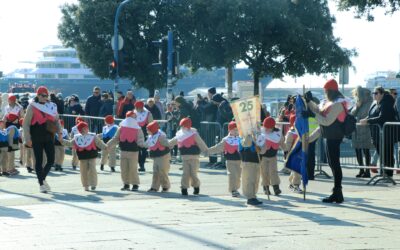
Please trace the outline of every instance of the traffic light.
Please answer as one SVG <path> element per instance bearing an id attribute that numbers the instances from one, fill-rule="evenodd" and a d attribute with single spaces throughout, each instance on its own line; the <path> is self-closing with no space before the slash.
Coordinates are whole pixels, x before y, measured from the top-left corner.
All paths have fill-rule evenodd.
<path id="1" fill-rule="evenodd" d="M 113 60 L 109 65 L 109 78 L 111 79 L 115 79 L 117 75 L 117 64 L 115 60 Z"/>
<path id="2" fill-rule="evenodd" d="M 129 62 L 128 55 L 124 52 L 122 50 L 117 53 L 119 53 L 118 60 L 118 67 L 119 76 L 127 76 L 129 71 Z"/>
<path id="3" fill-rule="evenodd" d="M 168 73 L 168 40 L 165 38 L 162 39 L 157 41 L 152 41 L 152 45 L 153 49 L 156 49 L 154 55 L 152 56 L 152 60 L 157 62 L 151 64 L 154 67 L 160 71 L 162 75 L 167 75 Z"/>
<path id="4" fill-rule="evenodd" d="M 172 75 L 173 77 L 177 77 L 179 74 L 179 52 L 175 51 L 173 51 L 172 56 Z"/>

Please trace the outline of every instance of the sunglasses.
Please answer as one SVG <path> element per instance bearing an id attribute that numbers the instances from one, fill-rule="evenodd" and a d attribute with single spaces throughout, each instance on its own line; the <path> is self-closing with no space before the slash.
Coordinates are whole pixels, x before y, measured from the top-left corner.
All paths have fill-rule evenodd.
<path id="1" fill-rule="evenodd" d="M 44 95 L 43 94 L 39 95 L 42 96 L 44 98 L 48 98 L 48 95 Z"/>
<path id="2" fill-rule="evenodd" d="M 95 94 L 100 94 L 100 92 L 92 92 Z"/>
<path id="3" fill-rule="evenodd" d="M 399 94 L 397 93 L 391 93 L 396 96 Z"/>

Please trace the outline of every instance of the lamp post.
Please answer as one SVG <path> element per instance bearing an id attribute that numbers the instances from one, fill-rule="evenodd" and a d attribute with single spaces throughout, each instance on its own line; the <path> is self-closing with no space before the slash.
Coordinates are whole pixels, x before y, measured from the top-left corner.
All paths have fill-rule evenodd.
<path id="1" fill-rule="evenodd" d="M 120 50 L 119 45 L 120 47 L 119 40 L 119 31 L 118 27 L 119 21 L 119 17 L 123 7 L 127 4 L 133 0 L 124 0 L 124 1 L 120 3 L 117 9 L 114 22 L 114 40 L 112 41 L 114 44 L 113 50 L 114 54 L 114 60 L 117 64 L 116 71 L 116 75 L 114 85 L 114 112 L 116 112 L 117 104 L 116 95 L 117 89 L 118 91 L 119 73 L 119 64 L 118 51 Z"/>

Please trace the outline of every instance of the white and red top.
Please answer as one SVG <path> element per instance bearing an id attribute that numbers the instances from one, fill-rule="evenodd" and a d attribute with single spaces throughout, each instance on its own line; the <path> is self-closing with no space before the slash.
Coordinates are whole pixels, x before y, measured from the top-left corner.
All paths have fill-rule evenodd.
<path id="1" fill-rule="evenodd" d="M 234 154 L 238 152 L 239 138 L 240 137 L 234 136 L 230 136 L 229 134 L 229 136 L 225 138 L 224 149 L 224 153 L 227 154 Z"/>
<path id="2" fill-rule="evenodd" d="M 31 104 L 33 108 L 32 109 L 33 113 L 31 122 L 31 126 L 36 124 L 40 125 L 44 124 L 47 120 L 54 121 L 55 121 L 57 114 L 57 105 L 51 102 L 47 102 L 43 104 L 36 102 L 32 102 Z"/>
<path id="3" fill-rule="evenodd" d="M 184 148 L 182 147 L 189 148 L 196 145 L 196 140 L 195 140 L 197 133 L 196 131 L 191 129 L 189 130 L 184 130 L 180 129 L 176 134 L 176 136 L 178 144 L 178 148 Z"/>
<path id="4" fill-rule="evenodd" d="M 119 140 L 122 142 L 127 142 L 131 143 L 137 141 L 138 131 L 140 129 L 141 129 L 137 122 L 135 118 L 129 117 L 125 118 L 120 124 L 120 136 Z"/>
<path id="5" fill-rule="evenodd" d="M 136 116 L 136 120 L 140 127 L 142 127 L 146 126 L 148 122 L 148 119 L 150 112 L 146 109 L 144 107 L 143 111 L 139 112 L 136 109 L 135 112 Z"/>
<path id="6" fill-rule="evenodd" d="M 271 149 L 277 150 L 279 149 L 279 145 L 282 135 L 281 131 L 280 130 L 276 130 L 268 133 L 264 132 L 259 136 L 258 136 L 256 144 L 261 147 L 263 147 L 265 146 L 267 150 Z"/>
<path id="7" fill-rule="evenodd" d="M 96 144 L 95 141 L 96 134 L 92 133 L 89 133 L 85 135 L 79 134 L 75 135 L 73 139 L 73 146 L 76 151 L 82 151 L 86 150 L 89 151 L 93 150 L 97 150 Z"/>

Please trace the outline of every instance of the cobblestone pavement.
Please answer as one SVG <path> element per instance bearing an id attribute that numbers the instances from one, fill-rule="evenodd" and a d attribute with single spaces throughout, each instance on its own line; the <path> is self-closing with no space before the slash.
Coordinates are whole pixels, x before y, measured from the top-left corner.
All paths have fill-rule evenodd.
<path id="1" fill-rule="evenodd" d="M 21 175 L 8 178 L 0 177 L 0 249 L 253 249 L 400 249 L 400 240 L 397 236 L 400 231 L 400 202 L 398 185 L 382 184 L 378 186 L 365 186 L 366 181 L 353 178 L 356 170 L 344 170 L 344 187 L 345 203 L 340 205 L 320 203 L 321 198 L 329 194 L 333 180 L 322 178 L 310 182 L 307 191 L 307 200 L 303 202 L 302 195 L 291 193 L 288 189 L 288 176 L 281 175 L 281 188 L 283 193 L 280 197 L 272 196 L 270 201 L 259 189 L 259 198 L 265 203 L 259 207 L 246 206 L 244 197 L 232 198 L 227 191 L 227 178 L 225 170 L 201 168 L 200 177 L 202 183 L 200 196 L 181 197 L 179 188 L 181 171 L 178 164 L 172 166 L 170 175 L 172 187 L 169 193 L 147 193 L 151 180 L 151 160 L 147 164 L 147 172 L 140 175 L 142 184 L 139 192 L 120 192 L 121 184 L 119 172 L 112 173 L 107 169 L 103 172 L 99 171 L 99 186 L 96 192 L 85 192 L 80 185 L 79 173 L 66 166 L 64 172 L 53 172 L 47 179 L 53 190 L 50 194 L 39 194 L 35 176 L 21 169 Z"/>

